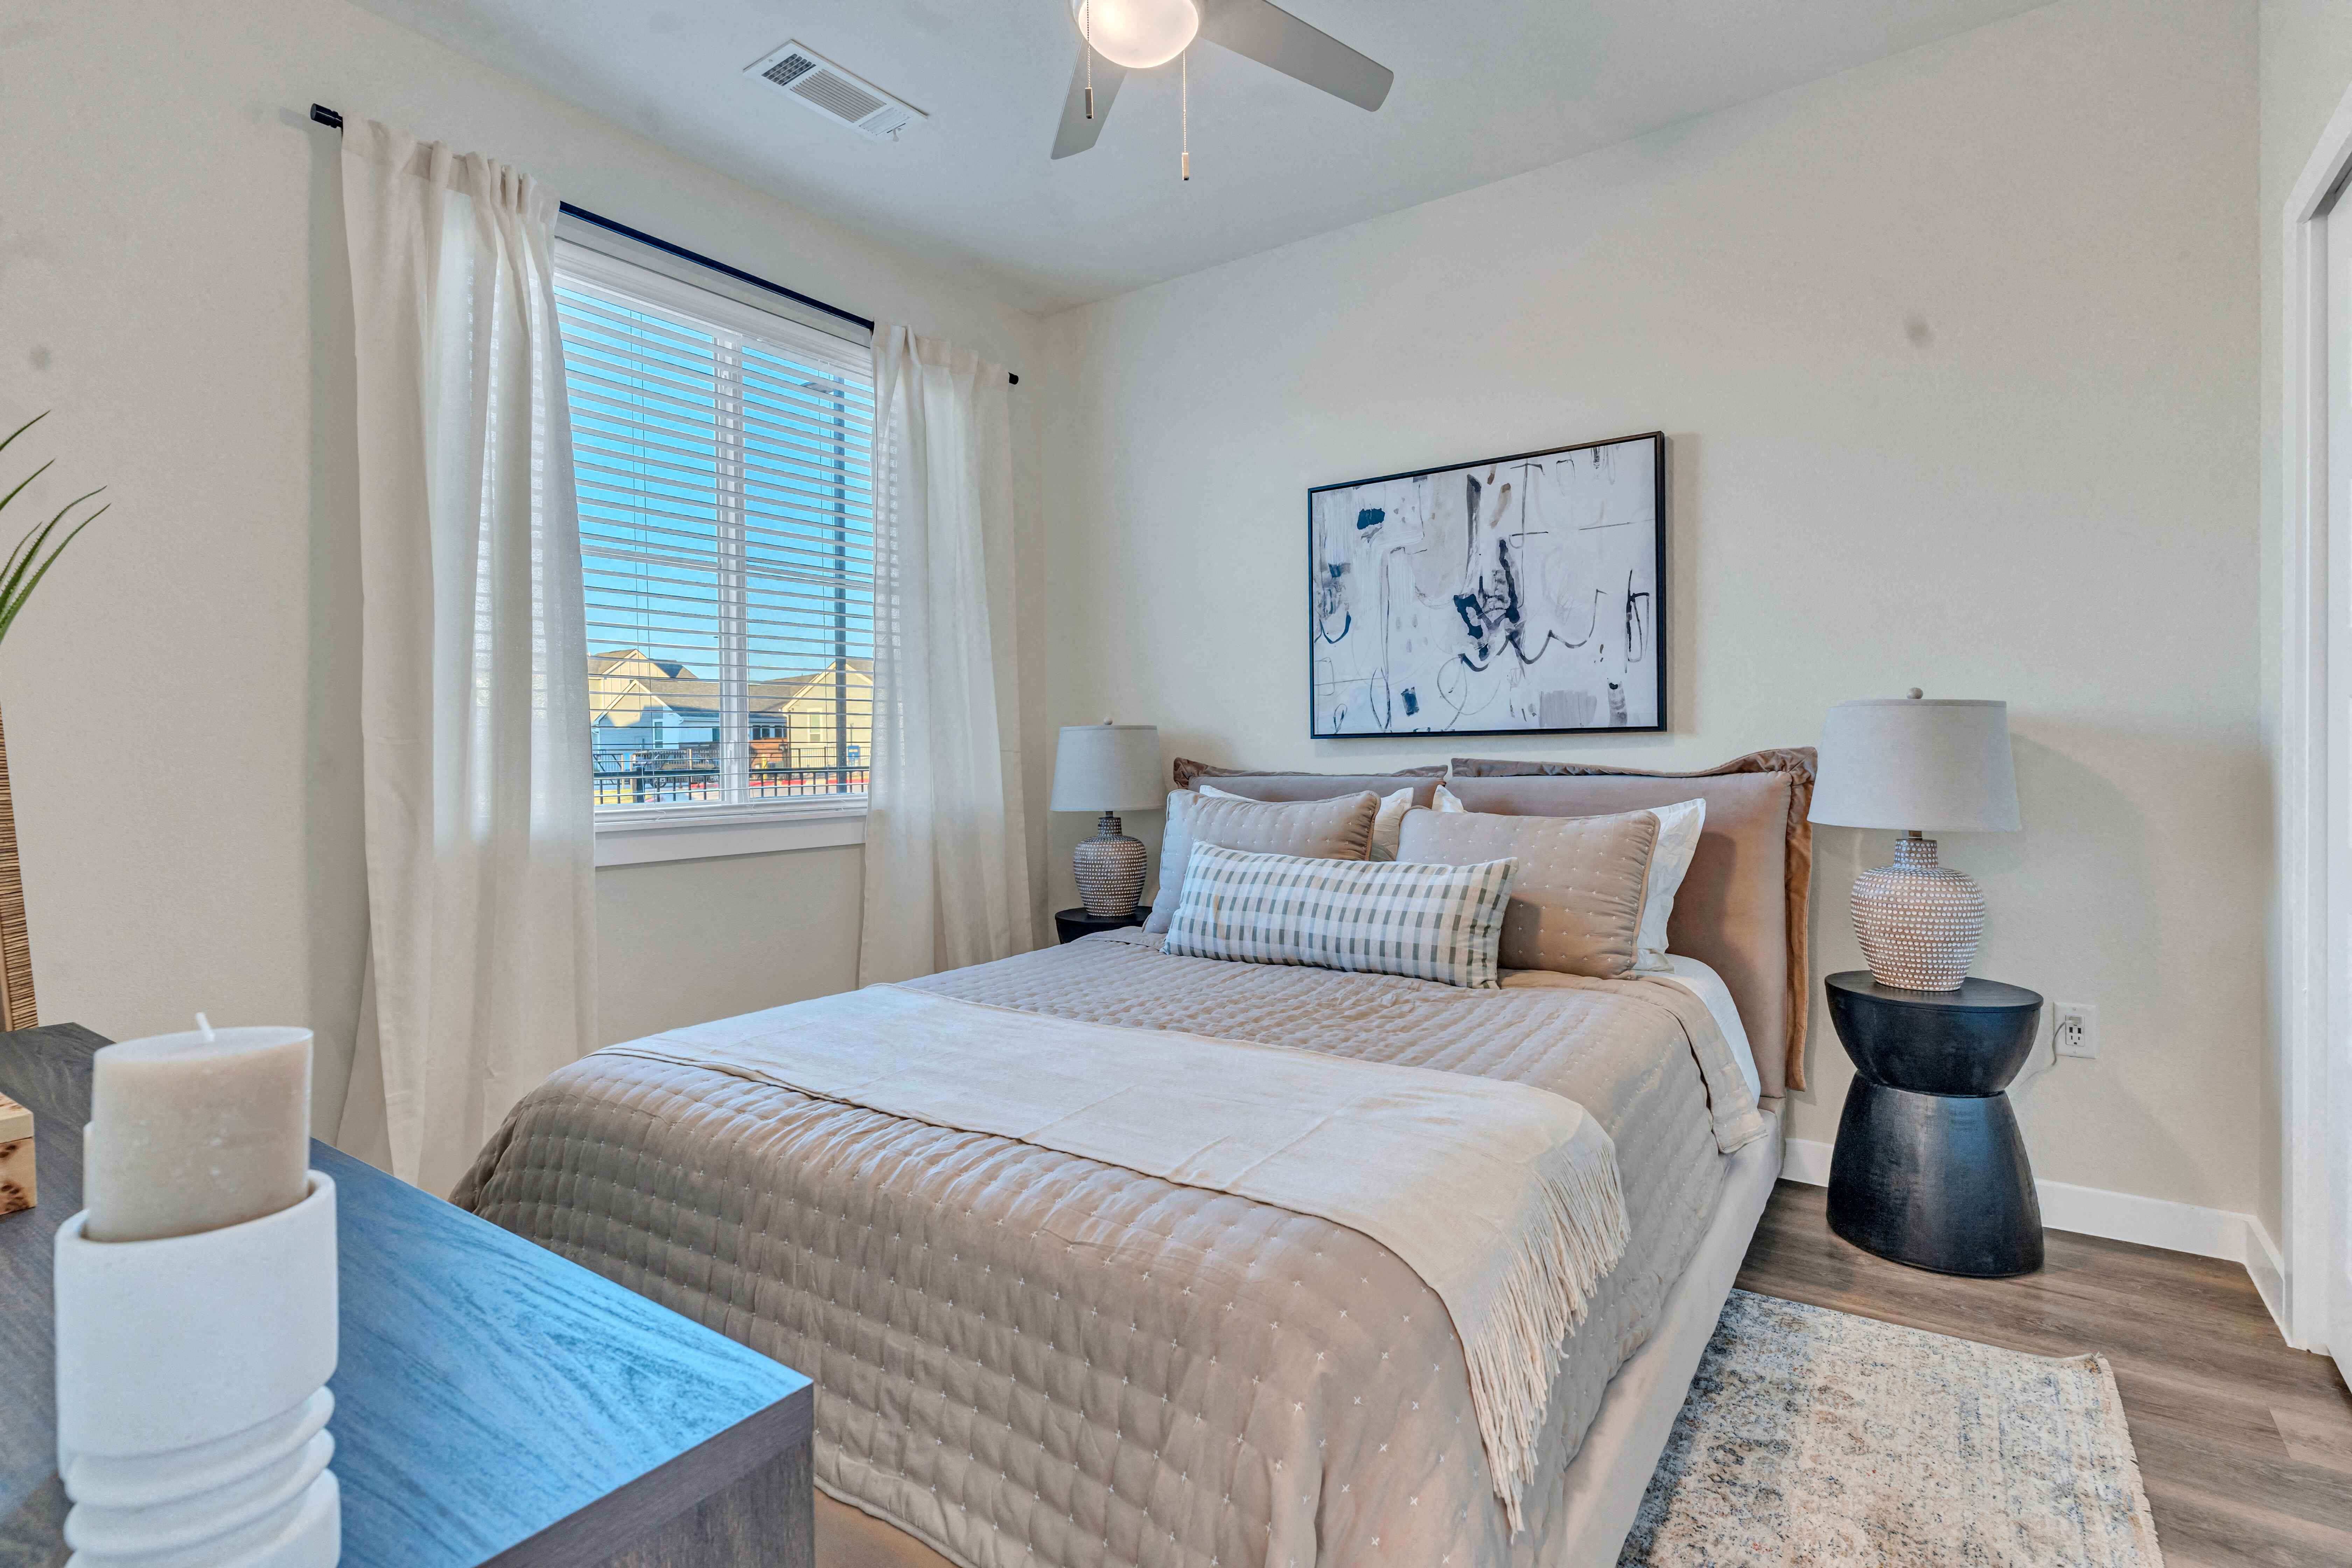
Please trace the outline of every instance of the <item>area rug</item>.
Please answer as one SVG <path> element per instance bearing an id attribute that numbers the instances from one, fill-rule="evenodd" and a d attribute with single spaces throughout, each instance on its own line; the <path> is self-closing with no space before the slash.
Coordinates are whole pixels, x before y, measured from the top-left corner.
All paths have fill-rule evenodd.
<path id="1" fill-rule="evenodd" d="M 1735 1289 L 1723 1313 L 1620 1560 L 1621 1568 L 1758 1568 L 1817 1563 L 1862 1568 L 2160 1568 L 2162 1561 L 2115 1381 L 2103 1357 L 2042 1358 Z"/>

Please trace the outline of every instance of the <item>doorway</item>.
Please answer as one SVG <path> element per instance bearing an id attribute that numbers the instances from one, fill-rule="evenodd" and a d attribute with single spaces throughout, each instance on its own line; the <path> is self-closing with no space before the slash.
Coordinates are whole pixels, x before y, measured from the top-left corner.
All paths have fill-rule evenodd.
<path id="1" fill-rule="evenodd" d="M 2284 224 L 2283 440 L 2282 669 L 2279 795 L 2282 963 L 2277 1074 L 2281 1100 L 2284 1322 L 2291 1343 L 2330 1352 L 2352 1376 L 2352 93 L 2347 94 L 2282 215 Z"/>

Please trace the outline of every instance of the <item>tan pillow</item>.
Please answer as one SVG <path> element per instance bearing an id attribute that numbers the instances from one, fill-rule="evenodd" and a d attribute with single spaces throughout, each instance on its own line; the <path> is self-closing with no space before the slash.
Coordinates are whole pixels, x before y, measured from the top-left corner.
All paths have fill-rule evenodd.
<path id="1" fill-rule="evenodd" d="M 1806 946 L 1810 918 L 1811 826 L 1804 820 L 1811 785 L 1811 753 L 1766 753 L 1752 761 L 1795 757 L 1806 771 L 1732 772 L 1690 777 L 1604 774 L 1576 776 L 1465 776 L 1448 779 L 1447 787 L 1471 811 L 1530 816 L 1582 816 L 1654 808 L 1693 796 L 1706 801 L 1703 835 L 1672 910 L 1669 949 L 1715 967 L 1728 985 L 1756 1050 L 1764 1092 L 1771 1097 L 1805 1085 L 1799 1075 L 1808 1008 Z M 1771 1047 L 1773 1041 L 1786 1042 L 1786 1055 Z"/>
<path id="2" fill-rule="evenodd" d="M 1381 795 L 1368 857 L 1372 861 L 1394 861 L 1395 848 L 1404 816 L 1414 805 L 1412 787 L 1405 787 Z M 1244 792 L 1228 791 L 1204 782 L 1194 784 L 1194 793 L 1209 798 L 1265 799 Z M 1358 792 L 1349 791 L 1339 794 L 1351 795 Z"/>
<path id="3" fill-rule="evenodd" d="M 1549 817 L 1414 810 L 1407 815 L 1398 850 L 1399 862 L 1462 865 L 1513 857 L 1519 866 L 1503 930 L 1499 960 L 1506 969 L 1538 969 L 1604 978 L 1631 974 L 1637 961 L 1649 862 L 1658 837 L 1658 819 L 1647 810 L 1592 817 Z"/>
<path id="4" fill-rule="evenodd" d="M 1162 842 L 1159 890 L 1144 929 L 1147 932 L 1166 933 L 1181 899 L 1183 877 L 1194 843 L 1202 842 L 1234 850 L 1330 859 L 1366 860 L 1381 798 L 1370 791 L 1330 800 L 1275 804 L 1238 798 L 1204 797 L 1189 789 L 1170 793 Z"/>

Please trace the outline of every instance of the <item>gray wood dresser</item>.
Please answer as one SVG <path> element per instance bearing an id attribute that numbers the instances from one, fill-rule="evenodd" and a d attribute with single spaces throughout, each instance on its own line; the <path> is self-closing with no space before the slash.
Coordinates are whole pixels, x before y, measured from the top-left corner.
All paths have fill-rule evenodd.
<path id="1" fill-rule="evenodd" d="M 311 1163 L 337 1182 L 341 1329 L 332 1432 L 343 1506 L 344 1568 L 702 1568 L 723 1564 L 813 1568 L 812 1388 L 806 1378 L 623 1287 L 315 1142 Z M 71 1024 L 0 1036 L 0 1090 L 36 1114 L 38 1205 L 0 1222 L 0 1568 L 47 1568 L 67 1559 L 59 1531 L 68 1506 L 56 1475 L 50 1254 L 55 1227 L 81 1206 L 81 1135 L 89 1107 L 91 1053 L 106 1040 Z"/>

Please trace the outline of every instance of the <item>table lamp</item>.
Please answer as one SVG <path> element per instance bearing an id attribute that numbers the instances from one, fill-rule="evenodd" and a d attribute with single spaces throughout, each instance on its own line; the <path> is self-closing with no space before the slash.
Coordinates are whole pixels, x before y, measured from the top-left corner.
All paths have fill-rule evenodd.
<path id="1" fill-rule="evenodd" d="M 1824 723 L 1810 820 L 1818 824 L 1903 830 L 1893 864 L 1863 871 L 1853 887 L 1852 907 L 1855 931 L 1873 978 L 1882 985 L 1930 993 L 1958 990 L 1967 977 L 1982 933 L 1986 904 L 1974 879 L 1937 863 L 1937 843 L 1920 831 L 2014 831 L 2021 826 L 2004 701 L 1927 699 L 1916 688 L 1906 699 L 1850 700 L 1832 708 Z"/>
<path id="2" fill-rule="evenodd" d="M 1136 912 L 1148 868 L 1146 851 L 1140 841 L 1123 834 L 1118 811 L 1157 809 L 1166 803 L 1157 726 L 1117 724 L 1107 719 L 1099 725 L 1061 727 L 1050 808 L 1059 812 L 1099 812 L 1097 835 L 1075 847 L 1073 871 L 1087 914 L 1097 919 L 1125 919 Z"/>

